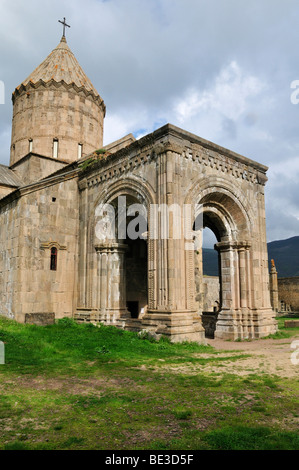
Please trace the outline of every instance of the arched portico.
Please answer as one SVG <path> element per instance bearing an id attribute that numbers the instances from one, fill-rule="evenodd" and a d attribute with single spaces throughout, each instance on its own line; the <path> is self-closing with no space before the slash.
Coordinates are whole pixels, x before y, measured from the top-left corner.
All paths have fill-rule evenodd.
<path id="1" fill-rule="evenodd" d="M 264 194 L 265 175 L 266 167 L 168 125 L 149 136 L 101 160 L 83 173 L 79 183 L 80 193 L 79 287 L 78 318 L 96 319 L 127 328 L 145 329 L 158 335 L 162 334 L 170 337 L 172 341 L 189 341 L 205 342 L 204 331 L 201 320 L 202 308 L 196 290 L 195 273 L 196 255 L 195 244 L 197 227 L 192 227 L 201 213 L 204 224 L 216 234 L 221 270 L 221 307 L 218 318 L 216 336 L 223 339 L 256 338 L 275 332 L 276 327 L 270 302 L 265 223 Z M 147 303 L 142 298 L 143 312 L 136 313 L 136 305 L 131 305 L 135 318 L 128 312 L 127 297 L 130 302 L 140 302 L 137 298 L 127 296 L 125 261 L 129 243 L 117 233 L 107 237 L 104 232 L 113 227 L 104 221 L 110 210 L 117 219 L 120 215 L 117 207 L 117 200 L 127 198 L 128 202 L 144 207 L 147 214 L 147 225 L 143 227 L 146 233 Z M 99 218 L 100 210 L 106 205 L 106 210 Z"/>
<path id="2" fill-rule="evenodd" d="M 193 189 L 193 196 L 196 202 L 195 207 L 194 220 L 201 218 L 202 228 L 207 227 L 213 231 L 217 240 L 215 247 L 219 255 L 220 303 L 216 326 L 215 337 L 234 340 L 264 336 L 264 331 L 268 324 L 269 332 L 273 326 L 273 315 L 267 290 L 261 292 L 263 286 L 267 285 L 267 279 L 268 274 L 263 267 L 263 259 L 266 259 L 266 253 L 261 253 L 257 246 L 253 230 L 254 224 L 250 217 L 252 213 L 250 206 L 244 207 L 239 200 L 243 199 L 224 182 L 220 185 L 216 184 L 211 187 L 211 180 L 206 187 L 201 183 L 199 193 L 196 198 L 196 188 Z M 199 277 L 197 284 L 200 290 L 203 285 L 202 260 L 201 246 L 195 252 L 194 263 L 198 267 Z M 197 294 L 199 299 L 198 308 L 201 314 L 203 310 L 203 294 L 201 289 Z M 195 236 L 201 240 L 200 236 L 195 231 Z"/>

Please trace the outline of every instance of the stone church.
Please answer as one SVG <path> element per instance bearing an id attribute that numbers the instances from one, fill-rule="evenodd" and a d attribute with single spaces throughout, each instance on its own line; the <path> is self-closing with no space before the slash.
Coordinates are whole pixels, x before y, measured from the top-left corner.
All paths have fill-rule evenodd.
<path id="1" fill-rule="evenodd" d="M 201 237 L 201 227 L 210 227 L 217 239 L 216 249 L 219 255 L 220 295 L 215 337 L 226 339 L 260 338 L 276 332 L 276 323 L 270 301 L 264 194 L 267 167 L 169 124 L 138 140 L 131 134 L 103 148 L 103 126 L 106 109 L 103 100 L 78 63 L 63 36 L 59 44 L 50 54 L 12 94 L 13 110 L 10 166 L 0 165 L 0 216 L 1 220 L 0 253 L 0 314 L 21 322 L 47 324 L 66 316 L 82 322 L 100 322 L 136 331 L 145 330 L 157 335 L 167 335 L 173 342 L 186 340 L 205 342 L 205 333 L 202 320 L 204 303 Z"/>

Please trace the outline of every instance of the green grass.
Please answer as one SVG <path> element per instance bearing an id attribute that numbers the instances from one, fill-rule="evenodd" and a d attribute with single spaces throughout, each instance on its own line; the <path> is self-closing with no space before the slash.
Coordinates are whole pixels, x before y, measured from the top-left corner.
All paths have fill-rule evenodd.
<path id="1" fill-rule="evenodd" d="M 298 334 L 298 328 L 286 328 L 284 325 L 286 320 L 299 320 L 299 316 L 295 316 L 286 314 L 286 315 L 278 317 L 277 319 L 278 323 L 279 330 L 285 330 L 285 331 L 290 333 L 291 335 L 297 332 Z"/>
<path id="2" fill-rule="evenodd" d="M 59 320 L 55 325 L 44 327 L 24 325 L 0 317 L 0 340 L 5 343 L 5 364 L 0 366 L 0 450 L 123 449 L 181 450 L 212 449 L 299 449 L 297 429 L 298 414 L 298 381 L 253 373 L 245 376 L 225 373 L 209 373 L 204 369 L 210 364 L 220 365 L 237 360 L 241 361 L 249 356 L 239 351 L 228 353 L 224 358 L 211 347 L 194 343 L 172 344 L 164 338 L 156 342 L 146 337 L 140 338 L 137 334 L 106 326 L 80 325 L 68 319 Z"/>
<path id="3" fill-rule="evenodd" d="M 5 344 L 5 362 L 9 371 L 15 371 L 22 374 L 29 373 L 34 374 L 42 372 L 47 375 L 68 374 L 75 372 L 84 375 L 97 371 L 93 363 L 89 365 L 89 361 L 95 361 L 98 365 L 109 369 L 122 368 L 124 362 L 131 367 L 136 367 L 145 361 L 149 364 L 154 363 L 159 359 L 166 359 L 171 362 L 197 361 L 189 354 L 193 352 L 199 353 L 213 350 L 208 346 L 204 346 L 193 343 L 185 343 L 175 346 L 163 338 L 158 342 L 153 342 L 146 339 L 140 339 L 137 334 L 112 327 L 102 325 L 98 327 L 91 324 L 78 324 L 67 318 L 60 320 L 54 325 L 43 327 L 19 324 L 0 317 L 0 338 Z"/>

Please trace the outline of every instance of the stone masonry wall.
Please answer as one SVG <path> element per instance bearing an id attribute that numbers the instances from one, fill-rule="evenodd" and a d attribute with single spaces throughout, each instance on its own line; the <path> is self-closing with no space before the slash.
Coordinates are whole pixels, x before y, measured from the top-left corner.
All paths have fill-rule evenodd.
<path id="1" fill-rule="evenodd" d="M 17 277 L 16 270 L 19 265 L 20 260 L 18 247 L 19 243 L 20 224 L 21 216 L 20 206 L 15 199 L 8 207 L 8 205 L 0 207 L 0 222 L 2 229 L 0 232 L 0 294 L 0 314 L 13 318 L 14 318 L 14 307 L 13 305 L 14 293 L 17 283 Z"/>
<path id="2" fill-rule="evenodd" d="M 49 314 L 54 313 L 56 318 L 72 315 L 76 301 L 77 246 L 78 218 L 77 183 L 75 179 L 54 184 L 41 188 L 37 191 L 32 189 L 8 205 L 0 207 L 0 224 L 6 229 L 1 231 L 0 242 L 0 281 L 2 287 L 0 297 L 0 313 L 22 322 L 25 321 L 26 314 Z M 58 254 L 56 271 L 50 271 L 50 265 L 51 247 L 57 247 Z"/>
<path id="3" fill-rule="evenodd" d="M 215 276 L 204 276 L 203 279 L 203 311 L 206 312 L 213 312 L 215 307 L 218 308 L 219 306 L 220 298 L 219 294 L 220 290 L 219 277 Z"/>
<path id="4" fill-rule="evenodd" d="M 278 291 L 279 301 L 287 305 L 292 307 L 292 311 L 299 312 L 299 277 L 294 277 L 290 278 L 278 278 Z"/>
<path id="5" fill-rule="evenodd" d="M 13 168 L 22 181 L 24 185 L 36 182 L 40 179 L 44 178 L 66 166 L 66 163 L 64 163 L 55 159 L 42 157 L 38 155 L 31 154 L 24 158 L 13 166 Z"/>

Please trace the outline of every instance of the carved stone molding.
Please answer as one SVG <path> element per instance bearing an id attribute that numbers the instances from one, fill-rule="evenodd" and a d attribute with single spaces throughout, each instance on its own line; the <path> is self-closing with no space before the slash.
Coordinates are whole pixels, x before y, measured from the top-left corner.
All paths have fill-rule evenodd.
<path id="1" fill-rule="evenodd" d="M 228 251 L 233 249 L 236 250 L 242 250 L 249 249 L 251 246 L 251 242 L 247 241 L 239 241 L 241 242 L 235 241 L 223 241 L 216 244 L 215 245 L 215 249 L 218 251 Z"/>
<path id="2" fill-rule="evenodd" d="M 126 244 L 114 243 L 106 243 L 102 244 L 97 244 L 95 245 L 95 249 L 97 252 L 106 253 L 112 253 L 114 252 L 121 253 L 119 252 L 126 253 L 124 252 L 128 251 L 128 247 Z"/>
<path id="3" fill-rule="evenodd" d="M 54 248 L 53 247 L 57 248 L 57 250 L 67 250 L 67 247 L 56 242 L 52 242 L 46 242 L 41 244 L 40 247 L 42 250 Z"/>
<path id="4" fill-rule="evenodd" d="M 13 93 L 12 98 L 13 104 L 17 97 L 24 93 L 30 94 L 30 90 L 36 90 L 40 88 L 54 88 L 56 89 L 63 88 L 67 91 L 74 90 L 76 93 L 89 98 L 96 103 L 103 109 L 104 115 L 106 112 L 106 108 L 103 100 L 99 95 L 95 95 L 92 91 L 88 90 L 83 86 L 79 87 L 74 83 L 68 84 L 63 80 L 57 82 L 53 79 L 46 82 L 41 79 L 38 82 L 34 83 L 31 81 L 26 84 L 27 85 L 22 84 L 18 87 L 17 87 Z"/>

